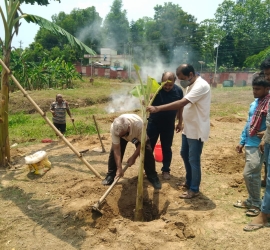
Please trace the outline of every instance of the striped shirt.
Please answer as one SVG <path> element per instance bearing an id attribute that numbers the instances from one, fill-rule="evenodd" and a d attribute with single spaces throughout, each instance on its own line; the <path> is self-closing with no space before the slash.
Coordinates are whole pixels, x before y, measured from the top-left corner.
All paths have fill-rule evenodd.
<path id="1" fill-rule="evenodd" d="M 52 119 L 53 121 L 53 123 L 60 124 L 66 124 L 66 111 L 69 110 L 68 102 L 64 101 L 60 104 L 57 102 L 53 102 L 50 109 L 55 112 L 55 114 Z"/>

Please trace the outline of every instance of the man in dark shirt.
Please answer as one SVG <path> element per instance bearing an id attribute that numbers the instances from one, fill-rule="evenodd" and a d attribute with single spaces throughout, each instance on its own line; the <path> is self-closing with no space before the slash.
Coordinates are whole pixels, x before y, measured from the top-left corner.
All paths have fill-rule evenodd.
<path id="1" fill-rule="evenodd" d="M 182 115 L 183 107 L 178 110 L 172 110 L 155 113 L 151 113 L 148 120 L 147 134 L 150 140 L 153 151 L 159 136 L 161 142 L 163 157 L 163 166 L 161 170 L 162 171 L 163 179 L 168 180 L 170 179 L 170 166 L 172 158 L 172 152 L 171 148 L 174 134 L 174 128 L 178 132 L 180 132 L 182 128 Z M 166 82 L 163 87 L 156 96 L 152 104 L 153 106 L 157 106 L 167 104 L 179 100 L 183 99 L 183 93 L 182 89 L 175 84 L 176 77 L 173 72 L 165 72 L 162 76 L 161 82 Z M 175 127 L 175 121 L 177 115 L 178 123 Z"/>

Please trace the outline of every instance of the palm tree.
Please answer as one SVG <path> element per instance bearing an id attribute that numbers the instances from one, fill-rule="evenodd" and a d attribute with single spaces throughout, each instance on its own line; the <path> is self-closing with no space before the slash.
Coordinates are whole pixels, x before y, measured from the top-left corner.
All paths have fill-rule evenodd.
<path id="1" fill-rule="evenodd" d="M 9 68 L 10 64 L 11 46 L 14 35 L 19 33 L 19 29 L 20 23 L 20 19 L 24 18 L 27 22 L 31 22 L 35 23 L 48 30 L 58 35 L 62 35 L 66 37 L 71 45 L 76 47 L 82 50 L 84 50 L 90 54 L 95 55 L 95 52 L 70 34 L 58 26 L 43 18 L 38 16 L 26 14 L 21 11 L 20 6 L 21 3 L 28 3 L 32 4 L 36 3 L 40 5 L 47 5 L 49 4 L 48 0 L 4 0 L 6 14 L 3 10 L 0 5 L 0 13 L 3 23 L 5 35 L 4 42 L 0 37 L 0 46 L 3 50 L 3 61 L 5 65 Z M 3 66 L 1 74 L 1 86 L 0 109 L 0 167 L 6 167 L 10 161 L 10 148 L 9 141 L 8 122 L 8 118 L 9 88 L 9 78 L 8 73 Z M 59 0 L 54 0 L 59 2 Z"/>

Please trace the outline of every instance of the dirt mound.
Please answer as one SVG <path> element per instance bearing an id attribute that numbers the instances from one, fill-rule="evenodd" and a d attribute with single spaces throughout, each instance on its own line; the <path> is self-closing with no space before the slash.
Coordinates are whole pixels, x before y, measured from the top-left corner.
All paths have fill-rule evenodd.
<path id="1" fill-rule="evenodd" d="M 215 118 L 216 121 L 222 122 L 235 123 L 239 123 L 245 120 L 242 118 L 230 116 L 228 117 L 223 117 Z"/>
<path id="2" fill-rule="evenodd" d="M 208 165 L 206 169 L 212 172 L 213 173 L 220 173 L 220 174 L 224 173 L 229 174 L 242 173 L 245 163 L 245 158 L 244 154 L 238 154 L 235 150 L 235 148 L 229 147 L 221 147 L 217 146 L 215 150 L 210 153 L 205 153 L 205 158 L 207 159 Z"/>

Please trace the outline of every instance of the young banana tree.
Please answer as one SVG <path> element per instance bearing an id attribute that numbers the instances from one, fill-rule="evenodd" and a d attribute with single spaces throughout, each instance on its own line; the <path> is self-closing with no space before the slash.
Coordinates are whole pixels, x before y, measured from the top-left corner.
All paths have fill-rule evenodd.
<path id="1" fill-rule="evenodd" d="M 138 65 L 134 65 L 140 84 L 132 89 L 131 94 L 140 99 L 142 116 L 143 120 L 143 125 L 141 137 L 140 160 L 140 164 L 138 174 L 138 180 L 137 191 L 136 202 L 135 215 L 134 217 L 135 221 L 143 221 L 143 173 L 144 165 L 145 147 L 147 136 L 146 131 L 148 122 L 147 117 L 148 119 L 148 112 L 146 111 L 146 107 L 151 105 L 156 96 L 166 82 L 162 82 L 160 86 L 157 81 L 149 76 L 147 79 L 147 85 L 143 84 L 139 71 L 140 69 Z"/>
<path id="2" fill-rule="evenodd" d="M 11 48 L 12 40 L 15 34 L 18 34 L 21 19 L 24 19 L 28 22 L 33 22 L 46 29 L 49 30 L 55 34 L 65 36 L 68 40 L 71 45 L 87 52 L 90 54 L 95 55 L 95 52 L 70 34 L 58 26 L 47 20 L 41 17 L 36 16 L 27 14 L 22 12 L 20 8 L 20 3 L 32 4 L 36 3 L 40 5 L 48 5 L 50 1 L 46 0 L 4 0 L 5 8 L 5 13 L 0 5 L 0 15 L 2 19 L 4 30 L 5 35 L 4 39 L 0 39 L 0 46 L 3 50 L 3 62 L 9 69 L 10 65 L 10 60 Z M 1 74 L 1 85 L 0 108 L 0 167 L 6 167 L 10 161 L 10 147 L 9 143 L 8 120 L 8 115 L 9 91 L 9 87 L 8 74 L 4 67 L 3 68 Z"/>

